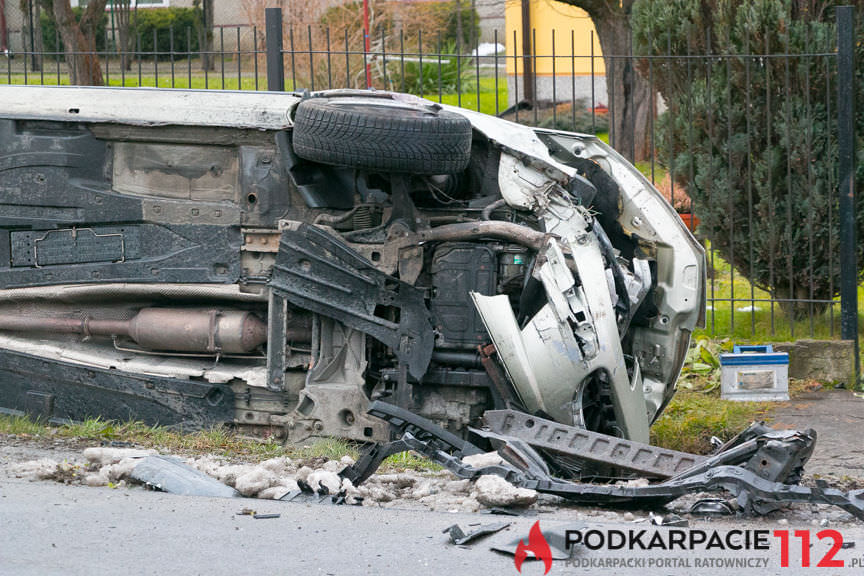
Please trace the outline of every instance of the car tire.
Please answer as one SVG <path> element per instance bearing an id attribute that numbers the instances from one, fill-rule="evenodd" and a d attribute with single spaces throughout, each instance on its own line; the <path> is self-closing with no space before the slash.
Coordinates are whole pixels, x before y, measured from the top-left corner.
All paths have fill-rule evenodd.
<path id="1" fill-rule="evenodd" d="M 445 110 L 434 104 L 410 103 L 383 98 L 346 97 L 318 98 L 303 99 L 296 108 L 293 131 L 293 148 L 298 157 L 311 161 L 332 165 L 346 166 L 373 171 L 421 174 L 451 174 L 463 171 L 468 166 L 471 150 L 472 130 L 470 121 L 461 115 Z"/>

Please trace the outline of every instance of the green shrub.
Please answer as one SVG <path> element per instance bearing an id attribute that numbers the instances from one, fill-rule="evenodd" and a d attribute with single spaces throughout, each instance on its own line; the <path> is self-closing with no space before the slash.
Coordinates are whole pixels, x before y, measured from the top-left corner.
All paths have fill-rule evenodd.
<path id="1" fill-rule="evenodd" d="M 835 6 L 852 2 L 864 13 L 864 1 L 825 1 L 815 10 L 793 0 L 755 0 L 751 2 L 728 2 L 721 0 L 643 0 L 635 3 L 632 18 L 635 53 L 661 57 L 653 61 L 654 80 L 669 108 L 658 120 L 658 156 L 678 181 L 685 184 L 701 223 L 699 230 L 726 261 L 730 262 L 757 287 L 778 298 L 831 300 L 839 288 L 837 197 L 836 81 L 836 62 L 825 57 L 748 57 L 742 55 L 831 53 L 836 50 Z M 806 316 L 811 305 L 817 312 L 825 306 L 780 302 L 789 317 Z M 864 106 L 857 107 L 858 151 L 862 150 L 864 131 Z M 716 54 L 725 56 L 711 59 L 664 59 L 670 51 L 673 56 Z M 859 201 L 857 209 L 858 236 L 864 235 L 864 212 Z M 864 94 L 864 68 L 857 66 L 858 94 Z M 864 62 L 864 43 L 857 43 L 857 62 Z M 858 162 L 858 188 L 864 181 L 864 163 Z M 864 19 L 858 16 L 858 39 L 864 32 Z M 864 258 L 864 243 L 858 243 L 858 259 Z M 644 73 L 648 67 L 647 59 L 640 64 Z"/>
<path id="2" fill-rule="evenodd" d="M 438 55 L 424 57 L 421 70 L 420 62 L 414 60 L 402 62 L 396 59 L 388 63 L 389 69 L 388 74 L 392 83 L 392 88 L 402 90 L 404 68 L 404 91 L 414 94 L 427 96 L 439 93 L 452 93 L 458 90 L 465 92 L 473 89 L 475 80 L 473 69 L 473 59 L 464 56 L 457 58 L 455 43 L 451 42 L 441 48 L 440 65 Z"/>
<path id="3" fill-rule="evenodd" d="M 185 52 L 197 52 L 199 48 L 200 11 L 193 8 L 157 8 L 153 9 L 139 10 L 132 18 L 132 50 L 140 49 L 141 52 L 150 53 L 154 51 L 154 30 L 156 34 L 155 52 L 163 53 L 159 59 L 169 59 L 169 54 L 171 47 L 171 35 L 173 29 L 173 51 L 181 53 L 174 58 L 181 59 L 186 58 Z M 190 41 L 187 45 L 187 28 L 191 30 L 189 37 Z"/>

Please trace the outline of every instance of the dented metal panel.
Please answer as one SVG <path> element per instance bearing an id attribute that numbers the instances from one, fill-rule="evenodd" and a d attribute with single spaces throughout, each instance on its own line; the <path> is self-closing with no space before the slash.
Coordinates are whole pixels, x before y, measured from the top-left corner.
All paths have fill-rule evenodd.
<path id="1" fill-rule="evenodd" d="M 283 130 L 292 127 L 290 112 L 300 98 L 292 94 L 248 91 L 243 92 L 138 88 L 109 88 L 34 86 L 0 86 L 0 99 L 3 103 L 0 118 L 124 124 L 142 126 L 180 125 L 201 126 L 218 126 L 264 130 Z"/>

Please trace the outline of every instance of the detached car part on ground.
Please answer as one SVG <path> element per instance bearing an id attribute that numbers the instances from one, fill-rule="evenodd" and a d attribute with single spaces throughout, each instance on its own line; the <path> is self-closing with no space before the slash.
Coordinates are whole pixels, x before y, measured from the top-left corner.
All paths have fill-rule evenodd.
<path id="1" fill-rule="evenodd" d="M 705 296 L 703 251 L 668 204 L 635 168 L 595 137 L 533 128 L 399 94 L 351 91 L 295 94 L 5 86 L 0 92 L 0 410 L 61 421 L 97 416 L 189 428 L 225 424 L 299 441 L 311 436 L 334 436 L 369 442 L 389 441 L 395 424 L 396 444 L 376 445 L 346 476 L 360 482 L 392 450 L 413 448 L 467 478 L 479 473 L 459 463 L 457 455 L 481 449 L 463 438 L 498 448 L 510 463 L 493 471 L 518 484 L 585 501 L 665 501 L 688 490 L 724 487 L 751 497 L 753 511 L 770 509 L 770 489 L 858 509 L 846 496 L 794 487 L 815 440 L 808 432 L 775 438 L 764 430 L 710 459 L 647 447 L 649 426 L 672 397 L 693 329 L 701 323 Z M 610 477 L 620 473 L 667 479 L 645 489 L 577 485 L 558 478 Z"/>
<path id="2" fill-rule="evenodd" d="M 8 86 L 0 88 L 0 266 L 0 406 L 58 420 L 95 416 L 191 427 L 225 423 L 281 433 L 291 442 L 318 434 L 370 441 L 390 439 L 386 424 L 365 414 L 370 400 L 384 399 L 462 435 L 490 408 L 515 407 L 562 423 L 645 442 L 649 426 L 668 401 L 705 301 L 703 251 L 663 199 L 633 167 L 595 137 L 535 129 L 405 95 L 335 90 L 314 95 Z"/>
<path id="3" fill-rule="evenodd" d="M 665 504 L 685 495 L 710 491 L 725 491 L 736 497 L 738 510 L 745 514 L 765 514 L 789 503 L 809 503 L 833 505 L 842 508 L 856 518 L 864 521 L 864 489 L 843 492 L 819 481 L 812 487 L 798 485 L 816 441 L 815 431 L 773 430 L 761 423 L 755 423 L 707 457 L 671 451 L 546 420 L 512 410 L 488 411 L 484 417 L 484 430 L 471 429 L 478 437 L 490 440 L 502 459 L 500 463 L 475 466 L 462 459 L 482 452 L 480 448 L 451 434 L 433 423 L 400 408 L 381 402 L 372 402 L 369 413 L 388 422 L 399 439 L 372 447 L 352 466 L 346 468 L 339 474 L 357 486 L 374 473 L 387 456 L 410 449 L 440 464 L 462 479 L 475 479 L 488 474 L 500 476 L 515 486 L 558 496 L 573 502 L 603 505 L 653 507 Z M 622 477 L 631 474 L 660 480 L 656 483 L 583 483 L 579 474 L 568 473 L 567 463 L 597 464 L 607 470 L 611 464 Z M 704 514 L 731 514 L 735 508 L 721 499 L 702 499 L 693 504 L 690 512 Z M 560 471 L 573 479 L 564 480 Z"/>

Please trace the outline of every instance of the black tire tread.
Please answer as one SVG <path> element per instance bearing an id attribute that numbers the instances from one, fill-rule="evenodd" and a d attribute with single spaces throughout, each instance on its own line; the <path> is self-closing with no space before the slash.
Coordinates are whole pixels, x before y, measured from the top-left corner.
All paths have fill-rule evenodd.
<path id="1" fill-rule="evenodd" d="M 441 110 L 433 111 L 424 109 L 410 110 L 388 106 L 344 106 L 344 98 L 335 103 L 328 98 L 312 98 L 301 101 L 294 118 L 293 145 L 295 153 L 306 160 L 333 165 L 349 166 L 366 170 L 421 174 L 449 174 L 463 171 L 470 161 L 471 139 L 471 125 L 468 119 L 455 113 Z"/>

